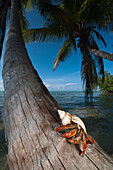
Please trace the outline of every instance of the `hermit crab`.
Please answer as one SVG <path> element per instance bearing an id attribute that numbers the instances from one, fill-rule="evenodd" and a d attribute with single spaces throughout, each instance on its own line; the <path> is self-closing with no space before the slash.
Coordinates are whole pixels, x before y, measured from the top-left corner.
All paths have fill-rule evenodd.
<path id="1" fill-rule="evenodd" d="M 71 131 L 65 132 L 63 135 L 62 133 L 62 137 L 67 138 L 68 142 L 74 144 L 78 144 L 83 141 L 83 151 L 81 152 L 81 156 L 84 155 L 88 143 L 93 144 L 94 142 L 94 140 L 90 137 L 88 135 L 86 131 L 86 128 L 83 122 L 78 116 L 74 115 L 70 115 L 69 113 L 62 110 L 58 110 L 58 115 L 59 113 L 60 118 L 62 121 L 63 126 L 58 127 L 57 126 L 56 131 L 65 130 L 71 129 L 69 130 Z"/>

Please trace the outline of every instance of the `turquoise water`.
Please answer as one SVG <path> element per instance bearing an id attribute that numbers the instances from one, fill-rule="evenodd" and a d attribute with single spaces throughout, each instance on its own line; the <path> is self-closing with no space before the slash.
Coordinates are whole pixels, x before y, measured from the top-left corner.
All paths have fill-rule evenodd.
<path id="1" fill-rule="evenodd" d="M 58 92 L 51 92 L 51 93 L 57 101 L 63 108 L 64 110 L 69 112 L 69 113 L 78 115 L 81 119 L 82 118 L 86 125 L 88 133 L 94 138 L 107 153 L 112 154 L 113 154 L 113 95 L 110 95 L 99 93 L 100 92 L 94 93 L 93 103 L 85 103 L 84 97 L 84 93 L 82 92 L 66 92 L 60 91 L 61 92 L 56 91 Z M 0 92 L 0 115 L 3 105 L 3 92 Z"/>

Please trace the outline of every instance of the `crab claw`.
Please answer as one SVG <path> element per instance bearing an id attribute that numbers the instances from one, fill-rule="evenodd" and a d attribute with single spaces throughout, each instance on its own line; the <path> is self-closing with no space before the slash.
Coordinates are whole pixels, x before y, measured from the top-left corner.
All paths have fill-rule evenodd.
<path id="1" fill-rule="evenodd" d="M 76 135 L 77 129 L 74 129 L 70 131 L 63 134 L 62 133 L 62 137 L 68 138 L 72 137 Z"/>
<path id="2" fill-rule="evenodd" d="M 86 137 L 84 133 L 83 135 L 83 153 L 82 151 L 81 156 L 83 156 L 87 147 Z"/>
<path id="3" fill-rule="evenodd" d="M 71 125 L 57 127 L 56 130 L 57 131 L 62 130 L 75 128 L 75 125 L 69 124 Z"/>

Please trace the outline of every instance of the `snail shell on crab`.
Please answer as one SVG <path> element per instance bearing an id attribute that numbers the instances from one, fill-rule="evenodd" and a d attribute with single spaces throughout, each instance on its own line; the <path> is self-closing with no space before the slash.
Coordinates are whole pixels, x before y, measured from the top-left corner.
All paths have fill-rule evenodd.
<path id="1" fill-rule="evenodd" d="M 85 124 L 83 122 L 78 116 L 74 115 L 72 115 L 71 118 L 72 118 L 72 122 L 76 123 L 80 126 L 81 126 L 83 130 L 87 133 L 86 130 Z"/>
<path id="2" fill-rule="evenodd" d="M 58 114 L 59 114 L 61 121 L 62 119 L 62 124 L 65 125 L 71 124 L 72 120 L 71 122 L 71 115 L 69 113 L 62 110 L 58 110 Z"/>

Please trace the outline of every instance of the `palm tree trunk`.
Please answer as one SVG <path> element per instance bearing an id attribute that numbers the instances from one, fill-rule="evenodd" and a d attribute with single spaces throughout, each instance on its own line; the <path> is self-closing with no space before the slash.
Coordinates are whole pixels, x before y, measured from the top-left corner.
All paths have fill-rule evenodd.
<path id="1" fill-rule="evenodd" d="M 99 56 L 103 58 L 108 60 L 113 61 L 113 53 L 109 53 L 102 51 L 90 48 L 89 46 L 88 49 L 92 54 L 93 54 L 97 56 Z"/>
<path id="2" fill-rule="evenodd" d="M 109 156 L 102 151 L 98 144 L 93 145 L 88 147 L 86 154 L 83 159 L 79 155 L 79 150 L 73 145 L 69 145 L 65 140 L 60 137 L 59 133 L 55 133 L 55 127 L 59 125 L 57 120 L 58 119 L 57 110 L 60 107 L 51 95 L 43 84 L 35 69 L 33 67 L 27 53 L 23 39 L 20 24 L 18 6 L 18 0 L 11 0 L 10 22 L 8 31 L 4 59 L 3 72 L 4 90 L 5 88 L 4 95 L 5 101 L 3 111 L 3 119 L 5 127 L 5 137 L 7 141 L 8 145 L 8 165 L 11 170 L 31 170 L 64 169 L 68 170 L 83 169 L 112 169 L 113 161 Z"/>

